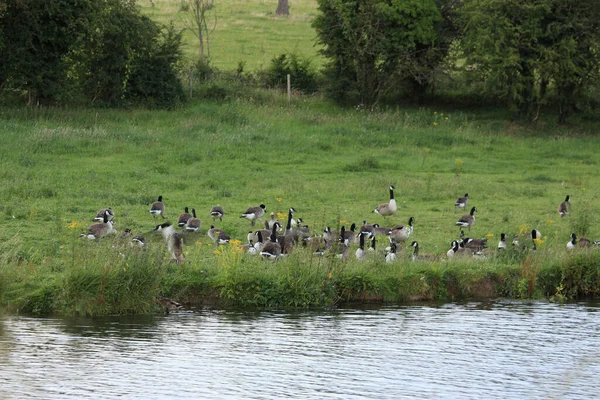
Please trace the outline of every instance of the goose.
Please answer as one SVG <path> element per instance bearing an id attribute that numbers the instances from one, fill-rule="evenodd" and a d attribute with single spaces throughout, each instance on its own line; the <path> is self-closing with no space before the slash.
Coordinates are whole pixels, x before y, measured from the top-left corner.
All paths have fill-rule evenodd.
<path id="1" fill-rule="evenodd" d="M 462 241 L 463 248 L 464 247 L 471 250 L 475 253 L 481 252 L 485 249 L 487 248 L 487 239 L 477 239 L 469 238 L 467 237 L 460 240 L 459 245 Z"/>
<path id="2" fill-rule="evenodd" d="M 103 222 L 91 225 L 88 229 L 88 234 L 81 234 L 80 237 L 85 237 L 89 239 L 98 239 L 105 236 L 117 233 L 113 226 L 113 222 L 108 220 L 108 214 L 104 214 Z"/>
<path id="3" fill-rule="evenodd" d="M 159 215 L 164 219 L 164 215 L 165 207 L 163 202 L 162 201 L 162 196 L 158 196 L 158 200 L 155 202 L 153 202 L 149 211 L 151 215 L 152 214 L 155 218 L 158 214 Z"/>
<path id="4" fill-rule="evenodd" d="M 397 246 L 395 242 L 392 242 L 390 247 L 389 250 L 385 250 L 387 251 L 385 258 L 386 263 L 391 263 L 397 260 L 396 252 L 397 250 Z"/>
<path id="5" fill-rule="evenodd" d="M 469 257 L 473 256 L 473 251 L 464 247 L 461 242 L 454 240 L 456 241 L 452 241 L 451 247 L 449 251 L 446 253 L 448 257 Z"/>
<path id="6" fill-rule="evenodd" d="M 476 210 L 477 211 L 476 207 L 472 207 L 470 213 L 464 215 L 460 217 L 456 224 L 459 228 L 466 227 L 467 227 L 470 232 L 471 225 L 472 226 L 475 222 L 475 218 L 474 214 Z"/>
<path id="7" fill-rule="evenodd" d="M 131 245 L 134 246 L 143 247 L 147 244 L 146 243 L 144 236 L 140 235 L 136 235 L 138 236 L 133 237 L 131 241 Z"/>
<path id="8" fill-rule="evenodd" d="M 270 240 L 263 245 L 260 255 L 266 258 L 272 259 L 276 259 L 276 258 L 281 256 L 282 251 L 280 243 L 277 242 L 277 238 L 276 227 L 274 226 L 271 233 Z"/>
<path id="9" fill-rule="evenodd" d="M 362 232 L 368 232 L 372 236 L 374 233 L 375 228 L 377 228 L 380 226 L 377 224 L 367 224 L 367 221 L 365 220 L 364 219 L 363 223 L 359 229 L 359 233 Z"/>
<path id="10" fill-rule="evenodd" d="M 536 229 L 532 229 L 531 234 L 532 241 L 533 245 L 532 250 L 537 250 L 537 241 L 540 240 L 542 236 L 540 231 Z"/>
<path id="11" fill-rule="evenodd" d="M 438 257 L 434 255 L 428 254 L 419 254 L 419 250 L 420 250 L 419 244 L 417 241 L 413 241 L 410 246 L 414 248 L 413 253 L 411 257 L 412 261 L 427 260 L 433 261 L 438 259 Z"/>
<path id="12" fill-rule="evenodd" d="M 170 299 L 163 297 L 157 297 L 156 300 L 165 311 L 165 314 L 169 314 L 170 310 L 182 309 L 183 307 L 181 304 L 171 299 Z"/>
<path id="13" fill-rule="evenodd" d="M 336 257 L 339 258 L 346 259 L 348 256 L 349 252 L 349 248 L 348 241 L 345 237 L 345 230 L 346 232 L 345 226 L 342 226 L 341 228 L 339 237 L 338 242 L 339 246 L 336 248 L 337 252 Z"/>
<path id="14" fill-rule="evenodd" d="M 110 208 L 105 208 L 107 209 L 102 209 L 98 211 L 95 218 L 94 217 L 94 221 L 104 221 L 104 216 L 107 215 L 108 217 L 108 221 L 112 221 L 114 214 L 113 210 Z"/>
<path id="15" fill-rule="evenodd" d="M 213 225 L 211 225 L 207 232 L 207 234 L 212 241 L 218 244 L 219 238 L 221 234 L 225 235 L 225 231 L 223 229 L 217 228 Z M 249 241 L 254 240 L 254 239 L 249 233 L 248 238 Z"/>
<path id="16" fill-rule="evenodd" d="M 533 230 L 529 232 L 529 236 L 530 236 L 532 240 L 539 239 L 543 236 L 542 235 L 540 231 L 536 229 L 531 229 Z M 520 243 L 521 238 L 525 237 L 525 233 L 521 233 L 516 235 L 515 235 L 512 242 L 513 246 L 518 246 Z"/>
<path id="17" fill-rule="evenodd" d="M 210 214 L 213 218 L 213 222 L 218 217 L 221 222 L 224 215 L 224 210 L 222 206 L 218 205 L 211 208 Z"/>
<path id="18" fill-rule="evenodd" d="M 160 232 L 164 239 L 167 244 L 168 251 L 172 257 L 172 261 L 174 261 L 178 264 L 184 264 L 184 258 L 182 245 L 183 243 L 184 237 L 182 233 L 176 232 L 174 228 L 170 222 L 166 222 L 156 226 L 154 230 L 156 232 Z"/>
<path id="19" fill-rule="evenodd" d="M 410 217 L 407 225 L 397 225 L 392 228 L 389 236 L 398 242 L 405 242 L 410 236 L 414 230 L 413 224 L 414 220 L 414 217 Z"/>
<path id="20" fill-rule="evenodd" d="M 188 219 L 185 225 L 185 227 L 186 231 L 193 232 L 197 232 L 199 229 L 201 225 L 201 221 L 197 218 L 195 209 L 193 207 L 192 212 L 193 217 Z"/>
<path id="21" fill-rule="evenodd" d="M 376 249 L 376 237 L 375 235 L 371 237 L 371 245 L 368 249 L 368 251 L 375 253 Z"/>
<path id="22" fill-rule="evenodd" d="M 397 206 L 396 202 L 394 198 L 394 192 L 395 186 L 391 186 L 389 187 L 390 193 L 390 199 L 388 203 L 384 203 L 379 205 L 373 212 L 374 212 L 384 217 L 393 215 L 397 210 Z"/>
<path id="23" fill-rule="evenodd" d="M 363 260 L 365 257 L 364 244 L 364 238 L 367 233 L 362 233 L 362 231 L 359 235 L 359 247 L 356 251 L 355 255 L 357 260 Z"/>
<path id="24" fill-rule="evenodd" d="M 245 218 L 251 221 L 251 225 L 254 226 L 255 220 L 262 217 L 265 213 L 266 207 L 263 203 L 259 206 L 251 207 L 246 210 L 240 217 L 241 218 Z"/>
<path id="25" fill-rule="evenodd" d="M 559 204 L 558 208 L 558 212 L 561 217 L 563 217 L 568 214 L 570 213 L 571 205 L 569 201 L 570 197 L 571 196 L 567 195 L 564 201 Z"/>
<path id="26" fill-rule="evenodd" d="M 466 194 L 462 197 L 460 197 L 456 200 L 455 205 L 454 212 L 456 212 L 456 209 L 459 208 L 466 209 L 466 207 L 468 203 L 468 193 L 464 193 Z"/>
<path id="27" fill-rule="evenodd" d="M 178 226 L 180 227 L 184 227 L 189 219 L 192 218 L 192 214 L 189 213 L 189 211 L 188 207 L 185 207 L 184 209 L 184 213 L 180 214 L 178 218 Z"/>
<path id="28" fill-rule="evenodd" d="M 222 230 L 221 230 L 218 235 L 216 243 L 217 245 L 221 245 L 229 243 L 231 239 L 229 235 L 228 235 Z"/>
<path id="29" fill-rule="evenodd" d="M 499 240 L 498 246 L 498 250 L 505 250 L 507 249 L 506 240 L 506 235 L 505 233 L 501 233 L 500 242 Z"/>
<path id="30" fill-rule="evenodd" d="M 588 239 L 583 237 L 578 239 L 575 233 L 571 233 L 571 236 L 570 234 L 571 239 L 566 245 L 567 249 L 573 249 L 577 247 L 581 248 L 585 248 L 590 247 L 591 243 L 592 242 Z"/>
<path id="31" fill-rule="evenodd" d="M 345 235 L 344 239 L 348 240 L 348 243 L 354 243 L 358 237 L 360 240 L 359 236 L 360 236 L 362 232 L 360 232 L 357 236 L 356 233 L 356 224 L 352 223 L 350 227 L 350 230 L 346 230 L 344 234 Z"/>
<path id="32" fill-rule="evenodd" d="M 331 227 L 328 226 L 324 229 L 322 237 L 328 247 L 330 247 L 334 240 L 334 237 L 332 232 Z"/>
<path id="33" fill-rule="evenodd" d="M 248 240 L 252 239 L 253 241 L 257 242 L 258 240 L 258 233 L 261 232 L 263 238 L 269 238 L 271 234 L 272 228 L 275 226 L 276 230 L 280 230 L 282 227 L 280 223 L 276 222 L 271 228 L 267 229 L 258 230 L 249 232 L 248 236 Z"/>
<path id="34" fill-rule="evenodd" d="M 275 218 L 275 214 L 276 213 L 272 212 L 270 214 L 270 219 L 264 223 L 265 227 L 265 229 L 271 230 L 274 224 L 280 224 L 280 222 Z"/>

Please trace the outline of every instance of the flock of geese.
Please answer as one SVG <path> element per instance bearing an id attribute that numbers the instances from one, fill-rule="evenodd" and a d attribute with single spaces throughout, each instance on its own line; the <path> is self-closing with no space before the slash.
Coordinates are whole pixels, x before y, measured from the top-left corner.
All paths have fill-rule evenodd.
<path id="1" fill-rule="evenodd" d="M 296 246 L 300 245 L 308 248 L 316 255 L 330 255 L 344 259 L 348 258 L 352 244 L 359 244 L 354 253 L 356 259 L 361 260 L 372 254 L 383 256 L 388 264 L 397 260 L 397 254 L 408 241 L 414 231 L 414 217 L 410 217 L 407 224 L 400 224 L 387 229 L 377 224 L 368 224 L 365 220 L 360 227 L 353 223 L 348 230 L 344 225 L 339 231 L 326 227 L 321 235 L 312 235 L 308 226 L 303 224 L 302 218 L 294 219 L 295 208 L 289 208 L 285 230 L 272 211 L 269 219 L 265 220 L 263 229 L 249 230 L 246 243 L 238 247 L 246 253 L 272 259 L 276 259 L 290 254 Z M 156 226 L 153 231 L 162 234 L 173 261 L 179 264 L 185 263 L 183 244 L 187 234 L 198 232 L 201 224 L 194 208 L 189 213 L 189 208 L 185 207 L 184 212 L 179 215 L 176 229 L 171 222 L 165 222 Z M 486 258 L 487 238 L 481 239 L 465 237 L 464 228 L 470 231 L 476 220 L 475 215 L 477 208 L 472 206 L 469 213 L 459 217 L 455 225 L 459 228 L 460 238 L 451 242 L 451 247 L 446 253 L 446 257 L 463 257 Z M 110 207 L 98 211 L 94 220 L 98 222 L 92 225 L 81 236 L 90 239 L 97 239 L 117 233 L 113 225 L 114 212 Z M 395 186 L 389 186 L 389 201 L 376 207 L 373 212 L 384 217 L 394 215 L 398 209 L 394 195 Z M 248 219 L 253 229 L 256 221 L 266 215 L 266 206 L 262 204 L 249 208 L 238 217 Z M 224 230 L 211 225 L 207 232 L 210 239 L 217 245 L 229 243 L 231 238 Z M 568 249 L 600 246 L 600 241 L 593 242 L 586 238 L 579 238 L 573 233 L 566 245 Z M 419 243 L 413 240 L 410 244 L 412 260 L 439 260 L 439 256 L 419 253 Z M 165 206 L 161 195 L 151 206 L 149 212 L 154 218 L 161 217 L 165 220 Z M 131 231 L 126 228 L 122 235 L 131 239 L 131 245 L 144 247 L 147 243 L 142 235 L 130 237 Z M 562 218 L 571 212 L 570 196 L 566 196 L 565 200 L 559 204 L 557 211 Z M 512 238 L 512 245 L 524 249 L 528 248 L 528 238 L 523 235 L 517 235 Z M 223 207 L 217 205 L 211 209 L 210 214 L 214 223 L 218 218 L 221 222 L 225 213 Z M 455 209 L 467 210 L 469 195 L 466 193 L 455 201 Z M 530 232 L 531 250 L 535 250 L 541 234 L 536 228 Z M 501 233 L 497 249 L 502 252 L 508 248 L 506 233 Z M 389 245 L 381 250 L 376 249 L 377 237 L 385 236 Z M 367 239 L 371 243 L 367 247 Z"/>

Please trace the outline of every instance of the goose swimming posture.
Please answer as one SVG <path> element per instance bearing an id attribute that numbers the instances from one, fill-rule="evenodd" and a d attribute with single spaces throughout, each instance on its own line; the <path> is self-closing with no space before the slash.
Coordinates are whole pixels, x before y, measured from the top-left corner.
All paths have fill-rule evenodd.
<path id="1" fill-rule="evenodd" d="M 184 237 L 182 233 L 176 232 L 174 228 L 170 222 L 166 222 L 155 227 L 154 232 L 160 232 L 164 239 L 167 244 L 168 251 L 172 257 L 172 261 L 174 261 L 178 264 L 183 264 L 184 262 L 183 248 L 182 248 Z"/>
<path id="2" fill-rule="evenodd" d="M 390 237 L 394 239 L 395 241 L 400 242 L 405 242 L 410 236 L 414 230 L 413 224 L 414 220 L 414 217 L 410 217 L 407 225 L 402 225 L 404 224 L 394 226 L 391 230 Z"/>
<path id="3" fill-rule="evenodd" d="M 164 215 L 165 207 L 163 202 L 162 201 L 162 196 L 158 196 L 157 202 L 153 202 L 149 211 L 150 213 L 151 214 L 155 217 L 159 215 L 164 219 Z"/>
<path id="4" fill-rule="evenodd" d="M 189 211 L 188 207 L 185 207 L 184 209 L 184 213 L 180 214 L 178 218 L 178 226 L 180 227 L 184 227 L 189 219 L 192 218 L 192 214 L 189 213 Z"/>
<path id="5" fill-rule="evenodd" d="M 213 222 L 218 217 L 221 222 L 224 215 L 224 210 L 222 206 L 218 205 L 211 208 L 210 214 L 213 218 Z"/>
<path id="6" fill-rule="evenodd" d="M 454 212 L 456 212 L 456 209 L 459 208 L 466 209 L 466 207 L 468 203 L 468 193 L 465 193 L 465 195 L 461 197 L 460 197 L 456 200 L 455 205 Z"/>
<path id="7" fill-rule="evenodd" d="M 251 207 L 246 210 L 240 217 L 241 218 L 245 218 L 251 221 L 251 225 L 254 226 L 255 220 L 262 217 L 265 213 L 266 207 L 263 203 L 259 206 Z"/>
<path id="8" fill-rule="evenodd" d="M 85 237 L 89 239 L 98 239 L 105 236 L 117 233 L 113 226 L 113 222 L 108 220 L 108 215 L 105 213 L 104 218 L 102 223 L 98 223 L 91 225 L 88 229 L 88 234 L 81 234 L 80 237 Z"/>
<path id="9" fill-rule="evenodd" d="M 104 221 L 104 218 L 106 214 L 108 218 L 108 221 L 112 221 L 114 214 L 113 210 L 110 208 L 105 208 L 107 209 L 102 209 L 98 211 L 95 218 L 94 217 L 94 221 Z"/>
<path id="10" fill-rule="evenodd" d="M 566 245 L 567 249 L 581 248 L 585 248 L 590 247 L 591 243 L 592 242 L 588 239 L 583 237 L 578 239 L 575 233 L 570 234 L 571 239 Z"/>
<path id="11" fill-rule="evenodd" d="M 564 201 L 559 204 L 558 208 L 558 212 L 561 217 L 565 217 L 563 216 L 570 214 L 571 204 L 569 201 L 571 196 L 567 195 Z"/>
<path id="12" fill-rule="evenodd" d="M 477 210 L 476 207 L 472 207 L 470 213 L 462 216 L 459 219 L 456 223 L 456 225 L 460 228 L 467 227 L 470 232 L 471 225 L 472 226 L 475 222 L 475 218 L 474 214 Z"/>
<path id="13" fill-rule="evenodd" d="M 201 225 L 201 221 L 197 218 L 195 209 L 193 207 L 192 212 L 192 218 L 189 218 L 186 223 L 185 226 L 186 231 L 193 232 L 197 232 L 199 229 Z"/>
<path id="14" fill-rule="evenodd" d="M 390 199 L 388 203 L 384 203 L 379 205 L 373 212 L 374 212 L 384 217 L 393 215 L 397 210 L 397 206 L 396 201 L 394 198 L 394 192 L 395 186 L 391 186 L 389 187 L 390 193 Z"/>

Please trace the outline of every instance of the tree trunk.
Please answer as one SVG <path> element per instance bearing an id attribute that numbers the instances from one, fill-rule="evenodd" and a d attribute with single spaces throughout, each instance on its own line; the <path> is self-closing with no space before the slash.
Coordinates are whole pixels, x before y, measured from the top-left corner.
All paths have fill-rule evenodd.
<path id="1" fill-rule="evenodd" d="M 289 15 L 289 11 L 288 0 L 278 0 L 278 6 L 275 13 L 277 15 Z"/>

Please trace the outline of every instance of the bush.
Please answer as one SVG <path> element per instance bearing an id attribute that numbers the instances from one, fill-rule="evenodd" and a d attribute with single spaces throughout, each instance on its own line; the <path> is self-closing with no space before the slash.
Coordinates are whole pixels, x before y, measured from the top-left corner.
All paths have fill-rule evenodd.
<path id="1" fill-rule="evenodd" d="M 317 75 L 315 69 L 312 65 L 311 59 L 302 57 L 294 53 L 284 53 L 272 59 L 269 68 L 261 73 L 264 86 L 271 88 L 278 88 L 285 89 L 287 86 L 287 76 L 289 73 L 291 80 L 291 88 L 294 90 L 312 94 L 318 90 L 317 79 Z"/>

